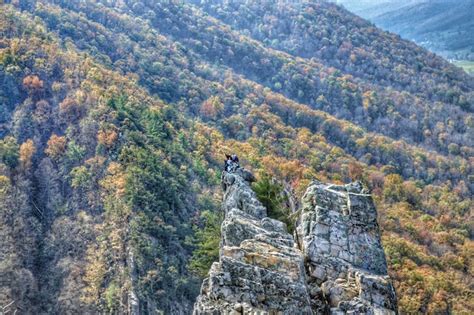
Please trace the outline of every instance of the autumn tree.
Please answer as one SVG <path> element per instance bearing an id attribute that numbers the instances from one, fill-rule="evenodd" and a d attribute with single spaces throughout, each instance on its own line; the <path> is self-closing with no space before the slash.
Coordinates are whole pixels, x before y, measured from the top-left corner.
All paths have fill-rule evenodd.
<path id="1" fill-rule="evenodd" d="M 97 139 L 98 143 L 104 146 L 109 149 L 114 145 L 118 138 L 118 134 L 115 127 L 110 127 L 112 128 L 104 128 L 100 130 L 97 134 Z"/>
<path id="2" fill-rule="evenodd" d="M 23 85 L 30 95 L 34 95 L 39 93 L 43 90 L 44 84 L 44 82 L 36 75 L 27 75 L 23 80 Z"/>
<path id="3" fill-rule="evenodd" d="M 66 138 L 63 136 L 59 136 L 55 134 L 53 134 L 50 138 L 47 143 L 47 147 L 45 151 L 45 153 L 49 155 L 49 156 L 54 159 L 58 159 L 61 155 L 62 156 L 66 149 L 66 143 L 67 145 Z"/>
<path id="4" fill-rule="evenodd" d="M 222 113 L 224 109 L 224 105 L 221 100 L 218 96 L 212 96 L 202 103 L 200 110 L 200 113 L 207 118 L 211 119 L 215 119 L 222 114 Z"/>
<path id="5" fill-rule="evenodd" d="M 390 174 L 385 177 L 384 182 L 383 194 L 385 199 L 389 201 L 396 202 L 402 201 L 404 198 L 403 179 L 400 175 L 396 174 Z"/>
<path id="6" fill-rule="evenodd" d="M 21 163 L 23 169 L 28 169 L 31 167 L 32 163 L 32 158 L 36 151 L 36 147 L 31 139 L 28 139 L 28 140 L 21 144 L 19 151 L 19 159 Z"/>

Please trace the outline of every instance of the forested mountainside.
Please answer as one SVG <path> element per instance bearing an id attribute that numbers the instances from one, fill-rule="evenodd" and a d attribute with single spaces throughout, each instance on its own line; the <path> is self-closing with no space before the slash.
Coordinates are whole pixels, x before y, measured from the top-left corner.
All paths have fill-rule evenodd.
<path id="1" fill-rule="evenodd" d="M 424 47 L 446 58 L 474 62 L 474 7 L 474 0 L 433 0 L 429 1 L 423 0 L 399 1 L 386 0 L 382 1 L 363 1 L 339 0 L 338 2 L 357 14 L 371 21 L 383 29 L 399 34 L 404 38 L 413 40 Z"/>
<path id="2" fill-rule="evenodd" d="M 201 230 L 217 216 L 221 194 L 218 187 L 223 153 L 237 152 L 245 164 L 264 180 L 269 176 L 299 197 L 312 178 L 341 183 L 360 178 L 372 191 L 377 205 L 389 270 L 397 291 L 401 313 L 469 313 L 473 311 L 473 199 L 474 81 L 462 71 L 416 45 L 383 32 L 335 5 L 315 1 L 281 6 L 255 2 L 239 4 L 126 1 L 25 1 L 0 5 L 0 155 L 1 263 L 0 302 L 28 313 L 123 312 L 138 298 L 147 312 L 189 313 L 199 290 L 200 270 L 207 270 L 214 254 Z"/>

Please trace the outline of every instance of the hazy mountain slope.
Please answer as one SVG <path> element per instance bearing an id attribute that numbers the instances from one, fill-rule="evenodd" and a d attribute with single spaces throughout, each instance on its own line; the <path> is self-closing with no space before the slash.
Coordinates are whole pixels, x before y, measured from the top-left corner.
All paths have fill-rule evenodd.
<path id="1" fill-rule="evenodd" d="M 373 22 L 385 29 L 388 29 L 399 34 L 408 39 L 412 39 L 433 51 L 440 53 L 448 58 L 474 60 L 474 54 L 472 50 L 474 47 L 474 26 L 474 0 L 467 1 L 445 2 L 430 2 L 418 4 L 395 11 L 385 13 L 374 18 Z"/>
<path id="2" fill-rule="evenodd" d="M 133 305 L 133 291 L 143 310 L 148 312 L 187 313 L 197 293 L 196 281 L 186 266 L 194 245 L 192 224 L 202 227 L 198 211 L 215 210 L 222 153 L 237 152 L 246 166 L 279 179 L 299 195 L 313 177 L 337 183 L 360 178 L 372 189 L 378 206 L 390 271 L 399 293 L 402 312 L 472 311 L 472 228 L 469 215 L 472 208 L 472 145 L 468 142 L 473 131 L 472 117 L 452 99 L 433 104 L 421 85 L 412 87 L 417 96 L 404 92 L 387 91 L 366 78 L 347 77 L 321 61 L 304 59 L 276 50 L 206 15 L 195 7 L 171 3 L 150 7 L 141 2 L 41 2 L 20 2 L 21 7 L 29 12 L 20 13 L 19 6 L 2 5 L 0 59 L 2 124 L 0 146 L 0 179 L 3 184 L 1 234 L 9 236 L 1 249 L 13 257 L 1 265 L 9 281 L 2 281 L 2 305 L 14 298 L 18 306 L 33 313 L 78 311 L 124 312 Z M 425 114 L 423 123 L 432 134 L 418 140 L 403 129 L 419 128 L 413 116 L 395 117 L 415 104 Z M 446 84 L 463 96 L 472 94 L 469 83 L 443 77 L 441 68 L 433 67 L 441 91 Z M 384 110 L 372 111 L 385 103 L 372 94 L 364 97 L 367 88 L 385 96 L 385 102 L 407 102 L 387 117 L 393 127 L 387 130 Z M 29 279 L 25 289 L 13 285 L 22 277 Z M 352 120 L 339 119 L 315 107 Z M 310 98 L 323 95 L 318 106 Z M 12 211 L 22 204 L 21 211 Z"/>
<path id="3" fill-rule="evenodd" d="M 369 20 L 374 17 L 378 16 L 387 12 L 399 10 L 405 7 L 414 5 L 423 2 L 427 2 L 424 0 L 407 0 L 403 1 L 385 0 L 334 0 L 327 2 L 332 2 L 343 6 L 352 12 Z"/>
<path id="4" fill-rule="evenodd" d="M 403 83 L 401 79 L 396 76 L 397 71 L 411 74 L 410 87 L 416 87 L 423 84 L 420 79 L 429 75 L 436 78 L 436 84 L 441 84 L 441 80 L 451 86 L 467 84 L 472 87 L 472 80 L 456 70 L 448 63 L 408 41 L 404 41 L 395 36 L 375 28 L 369 23 L 333 4 L 315 1 L 292 6 L 253 3 L 249 4 L 244 4 L 240 2 L 225 3 L 210 1 L 198 1 L 199 5 L 207 12 L 234 27 L 274 48 L 280 49 L 301 57 L 316 58 L 344 71 L 366 79 L 370 82 L 396 87 Z M 365 53 L 363 62 L 356 62 L 357 52 Z M 382 76 L 377 76 L 378 71 L 384 72 Z M 446 76 L 446 72 L 452 72 L 451 76 Z M 235 16 L 235 12 L 242 13 Z M 438 71 L 443 68 L 443 72 Z"/>
<path id="5" fill-rule="evenodd" d="M 419 0 L 410 2 L 390 1 L 379 5 L 376 1 L 361 3 L 342 0 L 341 3 L 350 10 L 361 16 L 370 20 L 380 27 L 400 35 L 405 38 L 412 40 L 433 51 L 447 58 L 461 60 L 469 60 L 474 61 L 474 18 L 474 1 L 470 0 L 453 1 L 449 0 L 425 1 Z"/>

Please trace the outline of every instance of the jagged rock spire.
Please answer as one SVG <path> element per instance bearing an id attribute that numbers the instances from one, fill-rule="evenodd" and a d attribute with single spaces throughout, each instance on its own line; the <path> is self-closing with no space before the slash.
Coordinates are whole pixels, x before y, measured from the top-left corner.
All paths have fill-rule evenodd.
<path id="1" fill-rule="evenodd" d="M 249 172 L 240 169 L 234 173 L 224 173 L 222 182 L 225 189 L 223 208 L 225 212 L 225 218 L 221 228 L 222 236 L 219 262 L 213 264 L 209 273 L 209 277 L 204 280 L 200 294 L 194 308 L 194 314 L 312 314 L 309 295 L 307 291 L 305 273 L 302 253 L 294 247 L 293 237 L 286 231 L 285 223 L 266 217 L 266 210 L 258 200 L 248 183 L 254 178 Z"/>

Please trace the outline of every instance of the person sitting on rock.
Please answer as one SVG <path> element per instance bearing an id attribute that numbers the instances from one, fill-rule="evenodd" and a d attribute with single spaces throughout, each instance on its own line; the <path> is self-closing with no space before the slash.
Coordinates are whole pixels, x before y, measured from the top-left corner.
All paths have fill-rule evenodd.
<path id="1" fill-rule="evenodd" d="M 226 172 L 230 172 L 230 171 L 232 167 L 232 159 L 231 155 L 227 155 L 226 153 L 225 157 L 226 155 L 226 160 L 224 161 L 225 165 L 224 163 L 224 169 Z"/>
<path id="2" fill-rule="evenodd" d="M 239 160 L 237 155 L 236 154 L 228 155 L 226 154 L 225 166 L 224 170 L 227 172 L 234 172 L 239 168 L 240 168 L 239 164 Z"/>

